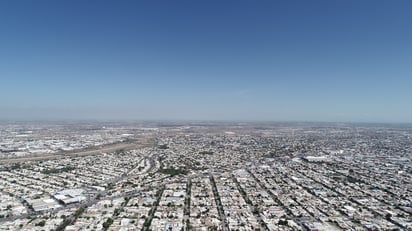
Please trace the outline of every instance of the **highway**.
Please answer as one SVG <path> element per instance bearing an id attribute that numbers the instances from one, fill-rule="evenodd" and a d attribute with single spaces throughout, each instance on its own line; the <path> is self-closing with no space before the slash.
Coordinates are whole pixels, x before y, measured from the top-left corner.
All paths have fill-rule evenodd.
<path id="1" fill-rule="evenodd" d="M 0 159 L 0 164 L 16 163 L 21 162 L 32 161 L 36 161 L 62 158 L 70 156 L 77 157 L 93 155 L 97 155 L 105 153 L 112 153 L 121 150 L 128 150 L 140 148 L 149 146 L 154 145 L 147 141 L 149 140 L 145 140 L 141 142 L 137 141 L 131 142 L 126 142 L 110 144 L 103 146 L 92 148 L 93 149 L 88 148 L 84 150 L 80 150 L 71 152 L 64 152 L 52 154 L 48 154 L 32 156 L 22 157 L 16 158 Z"/>

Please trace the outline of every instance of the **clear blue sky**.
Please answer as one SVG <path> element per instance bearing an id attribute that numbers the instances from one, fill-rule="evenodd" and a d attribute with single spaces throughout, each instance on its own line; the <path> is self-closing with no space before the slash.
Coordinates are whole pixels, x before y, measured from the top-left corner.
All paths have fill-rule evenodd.
<path id="1" fill-rule="evenodd" d="M 19 0 L 13 1 L 0 1 L 0 119 L 106 119 L 235 120 L 300 121 L 412 122 L 412 0 L 344 0 L 226 1 L 197 0 L 179 1 L 99 1 L 69 0 L 65 1 Z"/>

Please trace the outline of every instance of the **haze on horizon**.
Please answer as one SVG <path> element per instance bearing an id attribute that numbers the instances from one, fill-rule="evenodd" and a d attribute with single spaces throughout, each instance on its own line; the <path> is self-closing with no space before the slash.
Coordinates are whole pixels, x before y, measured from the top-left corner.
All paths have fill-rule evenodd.
<path id="1" fill-rule="evenodd" d="M 405 0 L 393 1 L 357 0 L 339 1 L 189 1 L 82 1 L 78 0 L 48 1 L 0 1 L 0 120 L 221 120 L 286 121 L 373 122 L 412 122 L 412 2 Z"/>

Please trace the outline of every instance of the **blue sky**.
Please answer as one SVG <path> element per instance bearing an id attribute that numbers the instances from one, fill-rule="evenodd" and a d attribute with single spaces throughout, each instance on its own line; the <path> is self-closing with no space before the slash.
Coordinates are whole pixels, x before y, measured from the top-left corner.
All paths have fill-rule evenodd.
<path id="1" fill-rule="evenodd" d="M 217 120 L 383 122 L 412 122 L 412 2 L 408 0 L 386 1 L 371 0 L 257 1 L 244 0 L 230 1 L 90 1 L 70 0 L 64 1 L 22 0 L 18 1 L 0 1 L 0 119 L 26 120 L 71 119 L 125 120 Z"/>

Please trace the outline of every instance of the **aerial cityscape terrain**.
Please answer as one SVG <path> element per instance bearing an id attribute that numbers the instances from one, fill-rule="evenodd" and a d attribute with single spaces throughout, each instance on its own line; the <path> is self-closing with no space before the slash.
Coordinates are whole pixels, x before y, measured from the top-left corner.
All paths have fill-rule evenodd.
<path id="1" fill-rule="evenodd" d="M 75 0 L 0 0 L 0 231 L 412 231 L 412 0 Z"/>
<path id="2" fill-rule="evenodd" d="M 0 128 L 0 230 L 278 230 L 412 230 L 412 125 L 310 123 L 243 123 L 191 122 L 110 123 L 86 122 L 74 124 L 68 123 L 1 123 Z"/>

